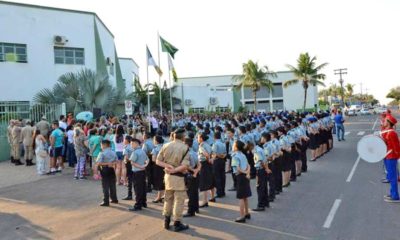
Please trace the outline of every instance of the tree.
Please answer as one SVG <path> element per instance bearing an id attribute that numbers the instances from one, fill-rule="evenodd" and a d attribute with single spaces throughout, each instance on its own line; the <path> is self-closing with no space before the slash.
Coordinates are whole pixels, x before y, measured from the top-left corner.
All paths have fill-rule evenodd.
<path id="1" fill-rule="evenodd" d="M 354 86 L 356 85 L 352 84 L 349 83 L 345 85 L 346 94 L 348 99 L 351 99 L 353 96 L 354 90 Z"/>
<path id="2" fill-rule="evenodd" d="M 236 82 L 238 82 L 237 88 L 247 87 L 251 89 L 253 94 L 254 102 L 254 112 L 256 112 L 257 97 L 257 93 L 262 87 L 266 87 L 269 91 L 273 91 L 273 84 L 271 78 L 277 77 L 276 73 L 272 71 L 266 66 L 260 68 L 257 63 L 256 63 L 251 60 L 250 59 L 247 63 L 243 63 L 242 67 L 243 72 L 242 75 L 234 76 L 233 79 Z"/>
<path id="3" fill-rule="evenodd" d="M 301 53 L 297 61 L 297 67 L 288 64 L 287 67 L 294 73 L 295 79 L 285 81 L 283 85 L 285 88 L 298 83 L 301 82 L 304 90 L 304 96 L 303 111 L 305 110 L 306 106 L 307 94 L 307 90 L 310 84 L 315 85 L 319 85 L 326 86 L 321 80 L 325 80 L 325 74 L 319 73 L 321 69 L 328 65 L 328 63 L 324 63 L 320 65 L 316 66 L 316 62 L 317 58 L 315 56 L 311 58 L 308 53 Z"/>
<path id="4" fill-rule="evenodd" d="M 400 101 L 400 86 L 397 87 L 393 88 L 392 88 L 389 93 L 388 93 L 386 97 L 389 98 L 391 98 L 397 101 L 397 102 Z"/>
<path id="5" fill-rule="evenodd" d="M 34 96 L 34 101 L 38 103 L 54 103 L 59 104 L 63 102 L 66 103 L 67 110 L 76 113 L 84 110 L 93 111 L 93 108 L 100 108 L 104 111 L 108 111 L 113 112 L 118 104 L 121 103 L 125 96 L 124 92 L 113 87 L 109 82 L 107 75 L 98 74 L 90 69 L 84 69 L 76 73 L 72 72 L 64 74 L 58 79 L 52 90 L 48 89 L 43 89 Z"/>

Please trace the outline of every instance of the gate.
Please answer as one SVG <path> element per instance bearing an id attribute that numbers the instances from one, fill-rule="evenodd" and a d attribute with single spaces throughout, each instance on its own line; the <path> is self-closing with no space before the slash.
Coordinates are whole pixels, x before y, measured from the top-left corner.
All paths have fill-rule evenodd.
<path id="1" fill-rule="evenodd" d="M 9 125 L 10 120 L 14 119 L 23 120 L 30 120 L 36 123 L 41 120 L 42 116 L 46 116 L 47 121 L 51 122 L 58 119 L 60 115 L 66 115 L 65 104 L 32 104 L 29 102 L 20 102 L 4 101 L 0 103 L 0 161 L 9 160 L 10 154 L 10 146 L 8 142 L 7 133 L 7 129 Z"/>

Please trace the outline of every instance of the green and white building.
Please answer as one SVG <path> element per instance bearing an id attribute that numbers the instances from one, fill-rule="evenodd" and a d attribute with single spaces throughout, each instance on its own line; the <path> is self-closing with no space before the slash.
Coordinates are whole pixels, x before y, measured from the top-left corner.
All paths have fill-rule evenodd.
<path id="1" fill-rule="evenodd" d="M 175 105 L 173 109 L 187 112 L 190 110 L 197 112 L 208 111 L 225 111 L 229 108 L 232 111 L 238 111 L 241 106 L 245 107 L 249 110 L 253 110 L 254 100 L 252 91 L 248 88 L 237 88 L 233 79 L 234 75 L 222 75 L 220 76 L 190 77 L 186 78 L 180 78 L 174 88 L 174 95 L 176 98 L 183 99 L 181 105 Z M 277 72 L 277 77 L 271 79 L 273 83 L 273 90 L 269 91 L 264 87 L 257 92 L 257 110 L 264 112 L 279 110 L 297 110 L 303 108 L 304 94 L 304 89 L 300 83 L 284 88 L 283 83 L 288 80 L 294 79 L 293 73 L 288 71 Z M 318 94 L 317 87 L 312 85 L 308 87 L 307 96 L 306 108 L 313 108 L 318 107 Z"/>
<path id="2" fill-rule="evenodd" d="M 60 76 L 68 72 L 76 72 L 84 68 L 88 68 L 100 73 L 107 74 L 111 83 L 120 89 L 124 89 L 128 93 L 133 92 L 133 78 L 138 75 L 139 67 L 132 58 L 119 58 L 116 48 L 113 34 L 96 14 L 92 12 L 79 11 L 48 7 L 0 1 L 0 71 L 1 75 L 0 86 L 1 91 L 0 102 L 23 102 L 32 101 L 33 96 L 40 90 L 44 88 L 51 88 Z"/>

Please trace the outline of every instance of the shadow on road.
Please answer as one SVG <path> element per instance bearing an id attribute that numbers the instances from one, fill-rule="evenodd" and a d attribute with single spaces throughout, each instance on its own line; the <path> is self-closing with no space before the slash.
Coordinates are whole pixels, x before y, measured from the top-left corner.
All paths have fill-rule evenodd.
<path id="1" fill-rule="evenodd" d="M 0 227 L 1 239 L 8 239 L 12 240 L 19 239 L 40 239 L 49 240 L 52 238 L 47 237 L 51 232 L 44 228 L 34 224 L 26 219 L 17 214 L 12 214 L 0 212 Z"/>

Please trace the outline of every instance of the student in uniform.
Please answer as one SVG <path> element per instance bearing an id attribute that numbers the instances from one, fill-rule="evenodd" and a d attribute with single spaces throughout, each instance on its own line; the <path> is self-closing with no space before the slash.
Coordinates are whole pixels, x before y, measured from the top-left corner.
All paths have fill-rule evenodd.
<path id="1" fill-rule="evenodd" d="M 158 191 L 157 194 L 156 198 L 151 202 L 156 203 L 162 203 L 164 194 L 165 187 L 164 182 L 164 169 L 161 167 L 155 164 L 157 157 L 157 156 L 161 149 L 164 143 L 164 140 L 161 135 L 158 135 L 153 138 L 153 143 L 155 147 L 153 148 L 151 153 L 152 157 L 153 167 L 152 166 L 153 171 L 152 175 L 153 179 L 152 181 L 154 190 Z"/>
<path id="2" fill-rule="evenodd" d="M 275 149 L 272 143 L 270 134 L 266 132 L 263 132 L 261 136 L 260 144 L 262 144 L 262 147 L 264 151 L 264 153 L 269 171 L 267 171 L 267 179 L 269 186 L 268 200 L 269 202 L 273 202 L 275 198 L 275 191 L 276 193 L 275 183 L 274 172 L 276 172 L 274 161 L 274 157 Z"/>
<path id="3" fill-rule="evenodd" d="M 201 170 L 199 176 L 199 186 L 200 192 L 203 192 L 203 203 L 199 207 L 201 208 L 208 207 L 208 201 L 215 202 L 214 189 L 215 185 L 214 181 L 212 161 L 211 156 L 212 150 L 210 146 L 207 142 L 208 134 L 203 133 L 198 136 L 199 147 L 198 154 L 198 158 L 200 162 L 201 166 Z M 211 191 L 211 200 L 208 199 L 207 191 Z"/>
<path id="4" fill-rule="evenodd" d="M 214 143 L 212 146 L 212 153 L 213 171 L 215 179 L 216 196 L 217 198 L 221 198 L 225 197 L 225 184 L 226 180 L 225 169 L 226 147 L 224 143 L 221 140 L 221 132 L 218 131 L 214 133 Z"/>
<path id="5" fill-rule="evenodd" d="M 189 138 L 185 138 L 185 143 L 189 148 L 189 153 L 188 151 L 190 165 L 188 168 L 188 173 L 185 177 L 186 179 L 187 193 L 189 201 L 188 202 L 188 209 L 187 213 L 182 216 L 184 217 L 190 217 L 195 216 L 195 213 L 199 213 L 199 180 L 198 175 L 200 171 L 201 167 L 201 165 L 198 160 L 198 156 L 197 154 L 192 148 L 193 139 Z"/>
<path id="6" fill-rule="evenodd" d="M 152 154 L 151 154 L 154 147 L 153 141 L 151 137 L 152 136 L 151 133 L 147 132 L 145 132 L 143 136 L 143 144 L 142 148 L 145 153 L 148 157 L 150 159 L 152 159 Z M 152 161 L 150 161 L 146 168 L 146 180 L 147 188 L 146 190 L 147 192 L 151 192 L 153 183 L 152 184 L 153 176 L 152 177 L 153 169 L 153 165 Z"/>
<path id="7" fill-rule="evenodd" d="M 288 136 L 287 138 L 285 128 L 281 127 L 277 129 L 277 131 L 279 136 L 280 146 L 282 153 L 282 170 L 283 174 L 282 187 L 286 187 L 290 186 L 291 166 L 291 160 L 292 162 L 291 155 L 291 147 L 289 143 Z"/>
<path id="8" fill-rule="evenodd" d="M 278 133 L 274 130 L 270 132 L 271 136 L 271 142 L 274 148 L 273 161 L 274 166 L 276 171 L 273 171 L 274 178 L 275 182 L 275 190 L 276 188 L 275 194 L 277 195 L 281 193 L 283 184 L 282 183 L 283 179 L 282 168 L 282 152 L 280 146 L 280 142 L 278 139 Z"/>
<path id="9" fill-rule="evenodd" d="M 264 149 L 258 145 L 257 145 L 249 147 L 251 148 L 253 152 L 256 171 L 257 171 L 256 184 L 258 198 L 258 202 L 257 207 L 252 210 L 255 211 L 265 211 L 265 208 L 269 208 L 268 184 L 268 182 L 267 175 L 271 173 L 270 169 L 268 167 L 268 163 L 267 158 L 264 152 Z"/>
<path id="10" fill-rule="evenodd" d="M 110 146 L 111 144 L 109 140 L 102 140 L 101 146 L 102 152 L 98 156 L 96 163 L 96 169 L 100 170 L 102 185 L 103 192 L 104 198 L 103 196 L 103 201 L 99 206 L 109 206 L 109 200 L 111 196 L 111 203 L 118 203 L 117 195 L 116 190 L 116 184 L 115 167 L 117 159 L 117 156 L 115 152 L 111 150 Z"/>
<path id="11" fill-rule="evenodd" d="M 132 166 L 130 161 L 129 159 L 133 152 L 133 150 L 131 146 L 132 137 L 130 135 L 126 135 L 124 139 L 124 147 L 123 154 L 124 162 L 126 170 L 127 180 L 128 178 L 127 190 L 128 192 L 126 197 L 121 200 L 133 200 L 132 195 L 133 177 Z"/>
<path id="12" fill-rule="evenodd" d="M 134 138 L 131 142 L 131 146 L 133 150 L 130 160 L 132 165 L 133 179 L 133 184 L 135 195 L 135 202 L 134 206 L 130 207 L 128 211 L 137 211 L 142 210 L 142 207 L 147 208 L 146 187 L 146 176 L 145 169 L 148 164 L 149 160 L 146 154 L 140 146 L 140 140 Z"/>
<path id="13" fill-rule="evenodd" d="M 249 213 L 248 198 L 251 197 L 250 178 L 250 167 L 247 161 L 247 159 L 243 152 L 244 151 L 245 144 L 239 140 L 238 140 L 233 143 L 232 166 L 232 171 L 236 174 L 237 182 L 237 192 L 236 196 L 239 200 L 240 204 L 240 217 L 234 221 L 240 223 L 245 223 L 246 219 L 250 219 L 251 217 Z"/>
<path id="14" fill-rule="evenodd" d="M 227 131 L 228 152 L 229 166 L 230 170 L 231 168 L 231 162 L 232 156 L 231 158 L 233 151 L 233 144 L 236 139 L 235 138 L 235 129 L 231 128 L 228 128 Z M 231 170 L 230 172 L 232 176 L 232 180 L 233 184 L 232 188 L 228 189 L 228 191 L 236 191 L 236 176 Z"/>

